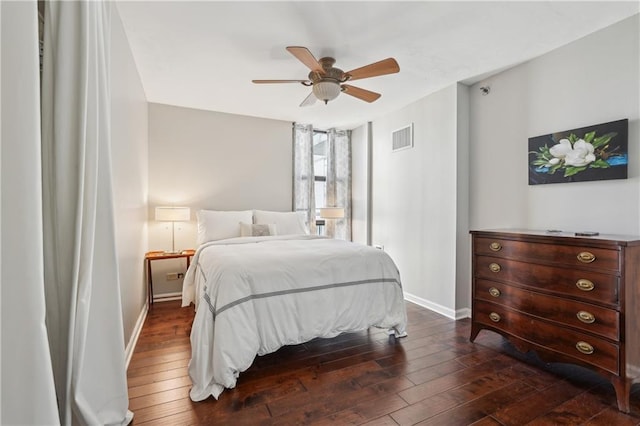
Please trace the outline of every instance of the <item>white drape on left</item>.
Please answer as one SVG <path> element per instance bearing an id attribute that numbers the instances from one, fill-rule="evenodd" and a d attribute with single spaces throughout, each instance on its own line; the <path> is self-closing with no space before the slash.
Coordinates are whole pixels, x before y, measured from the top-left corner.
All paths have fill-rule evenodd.
<path id="1" fill-rule="evenodd" d="M 42 211 L 41 186 L 40 121 L 38 41 L 36 2 L 0 2 L 1 86 L 1 187 L 1 328 L 1 406 L 0 425 L 53 425 L 59 422 L 45 319 L 45 297 L 43 273 Z"/>
<path id="2" fill-rule="evenodd" d="M 45 283 L 50 346 L 58 398 L 61 423 L 89 425 L 128 424 L 130 417 L 125 370 L 123 329 L 117 266 L 111 177 L 109 68 L 111 3 L 100 1 L 46 2 L 42 107 L 43 181 L 45 264 Z"/>

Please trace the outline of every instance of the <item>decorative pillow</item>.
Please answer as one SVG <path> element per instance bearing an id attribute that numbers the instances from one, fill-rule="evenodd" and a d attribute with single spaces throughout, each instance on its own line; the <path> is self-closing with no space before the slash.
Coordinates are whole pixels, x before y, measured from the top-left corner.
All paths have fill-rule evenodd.
<path id="1" fill-rule="evenodd" d="M 254 223 L 261 224 L 275 224 L 278 235 L 309 234 L 308 228 L 305 224 L 303 212 L 280 212 L 270 211 L 254 210 Z"/>
<path id="2" fill-rule="evenodd" d="M 200 210 L 196 213 L 198 232 L 197 241 L 198 245 L 211 241 L 237 237 L 241 237 L 240 228 L 240 222 L 252 222 L 253 211 L 249 210 L 243 211 L 224 211 Z"/>
<path id="3" fill-rule="evenodd" d="M 276 230 L 276 224 L 256 224 L 246 223 L 240 222 L 240 232 L 242 237 L 249 236 L 272 236 L 277 235 Z"/>

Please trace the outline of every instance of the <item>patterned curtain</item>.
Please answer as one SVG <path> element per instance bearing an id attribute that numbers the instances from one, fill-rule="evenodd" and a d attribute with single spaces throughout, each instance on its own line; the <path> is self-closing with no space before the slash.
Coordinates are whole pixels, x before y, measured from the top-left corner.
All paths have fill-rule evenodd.
<path id="1" fill-rule="evenodd" d="M 294 123 L 293 128 L 293 193 L 293 207 L 294 211 L 303 212 L 311 234 L 316 234 L 315 211 L 314 175 L 313 148 L 313 129 L 311 125 L 304 125 Z"/>
<path id="2" fill-rule="evenodd" d="M 326 225 L 326 234 L 331 237 L 344 240 L 351 241 L 352 237 L 351 230 L 351 132 L 332 129 L 327 131 L 327 176 L 326 187 L 327 193 L 326 197 L 327 203 L 327 207 L 339 207 L 344 208 L 344 218 L 340 219 L 328 219 Z"/>

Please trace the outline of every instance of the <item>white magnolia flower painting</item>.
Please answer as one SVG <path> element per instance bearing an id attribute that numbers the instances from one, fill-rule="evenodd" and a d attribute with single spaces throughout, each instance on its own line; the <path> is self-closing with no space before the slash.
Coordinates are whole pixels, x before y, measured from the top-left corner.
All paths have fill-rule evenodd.
<path id="1" fill-rule="evenodd" d="M 617 121 L 540 136 L 529 139 L 529 185 L 553 183 L 586 181 L 610 179 L 627 179 L 628 149 L 628 119 Z"/>

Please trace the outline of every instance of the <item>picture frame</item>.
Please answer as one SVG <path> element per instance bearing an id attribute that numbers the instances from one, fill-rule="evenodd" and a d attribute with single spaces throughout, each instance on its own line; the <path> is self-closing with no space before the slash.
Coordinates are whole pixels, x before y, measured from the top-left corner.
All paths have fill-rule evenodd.
<path id="1" fill-rule="evenodd" d="M 615 179 L 627 179 L 628 167 L 628 119 L 619 120 L 532 137 L 528 139 L 528 153 L 529 185 L 591 181 Z"/>

